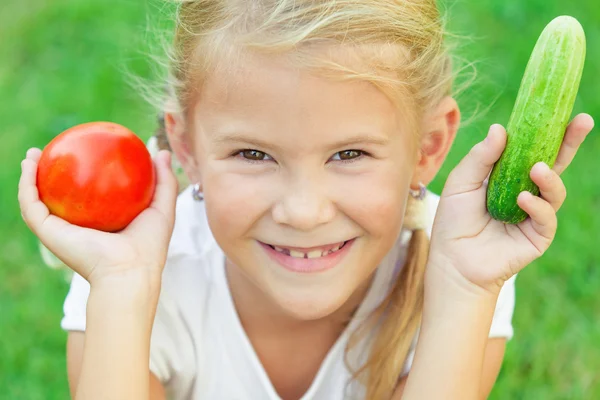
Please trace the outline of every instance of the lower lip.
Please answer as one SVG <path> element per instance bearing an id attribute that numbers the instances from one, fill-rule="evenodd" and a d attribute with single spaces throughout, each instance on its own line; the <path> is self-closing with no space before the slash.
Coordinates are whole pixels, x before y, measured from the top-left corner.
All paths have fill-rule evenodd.
<path id="1" fill-rule="evenodd" d="M 315 273 L 325 271 L 331 269 L 337 265 L 349 251 L 355 240 L 356 239 L 350 239 L 340 250 L 322 257 L 314 258 L 310 259 L 306 258 L 298 258 L 292 257 L 277 251 L 265 243 L 259 242 L 260 244 L 271 258 L 287 270 L 299 273 Z"/>

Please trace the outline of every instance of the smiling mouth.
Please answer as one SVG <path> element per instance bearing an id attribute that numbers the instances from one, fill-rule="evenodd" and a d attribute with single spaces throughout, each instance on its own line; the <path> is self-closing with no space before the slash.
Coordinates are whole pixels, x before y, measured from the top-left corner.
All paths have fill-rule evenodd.
<path id="1" fill-rule="evenodd" d="M 342 249 L 350 240 L 347 240 L 332 247 L 328 249 L 317 249 L 306 252 L 275 246 L 268 244 L 267 245 L 276 251 L 285 255 L 295 258 L 311 259 L 323 257 L 327 256 L 336 252 Z"/>

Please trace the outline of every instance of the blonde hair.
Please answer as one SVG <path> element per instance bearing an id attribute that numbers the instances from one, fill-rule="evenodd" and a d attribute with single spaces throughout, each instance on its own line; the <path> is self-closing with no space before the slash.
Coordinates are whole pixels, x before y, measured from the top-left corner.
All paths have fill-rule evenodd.
<path id="1" fill-rule="evenodd" d="M 444 40 L 445 24 L 435 0 L 179 0 L 176 29 L 171 55 L 168 91 L 171 96 L 172 111 L 187 115 L 196 100 L 207 77 L 215 70 L 225 70 L 248 51 L 266 54 L 286 54 L 297 66 L 310 69 L 332 79 L 365 81 L 373 84 L 389 97 L 401 110 L 409 110 L 414 133 L 420 137 L 417 126 L 419 119 L 451 93 L 454 79 L 450 54 Z M 354 378 L 366 385 L 366 399 L 389 399 L 393 393 L 420 322 L 423 303 L 423 283 L 429 245 L 426 232 L 420 229 L 412 232 L 405 263 L 387 296 L 349 340 L 346 355 L 364 337 L 376 330 L 368 360 L 354 374 Z M 335 62 L 334 57 L 318 56 L 318 49 L 328 49 L 330 44 L 348 50 L 346 61 L 362 61 L 352 70 L 347 62 Z"/>

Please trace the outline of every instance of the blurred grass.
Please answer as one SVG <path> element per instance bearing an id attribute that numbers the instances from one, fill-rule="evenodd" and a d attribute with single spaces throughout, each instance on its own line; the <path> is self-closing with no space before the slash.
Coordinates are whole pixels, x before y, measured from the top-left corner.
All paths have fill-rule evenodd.
<path id="1" fill-rule="evenodd" d="M 154 38 L 147 30 L 168 24 L 159 1 L 107 0 L 96 2 L 76 0 L 29 0 L 26 4 L 15 0 L 4 0 L 0 12 L 0 133 L 2 140 L 0 155 L 4 167 L 0 169 L 0 238 L 0 399 L 63 399 L 68 397 L 64 351 L 65 335 L 59 328 L 63 301 L 68 287 L 61 274 L 44 267 L 38 255 L 37 242 L 21 221 L 16 195 L 20 161 L 30 146 L 42 147 L 63 129 L 76 124 L 94 120 L 110 120 L 126 125 L 145 138 L 154 130 L 154 112 L 126 82 L 125 69 L 147 77 L 150 71 L 145 54 Z M 595 131 L 586 141 L 573 165 L 563 176 L 570 194 L 559 214 L 560 224 L 555 243 L 544 257 L 521 273 L 517 281 L 517 305 L 514 320 L 516 336 L 509 344 L 506 359 L 492 399 L 595 399 L 600 398 L 600 285 L 600 252 L 597 244 L 600 226 L 600 185 L 597 170 L 600 142 Z M 431 188 L 439 192 L 449 171 L 474 143 L 482 139 L 492 123 L 507 123 L 525 66 L 534 43 L 545 24 L 557 15 L 568 14 L 578 18 L 586 30 L 588 41 L 588 56 L 575 113 L 586 112 L 600 119 L 600 101 L 596 76 L 600 68 L 600 4 L 595 0 L 569 2 L 554 0 L 480 0 L 476 2 L 453 2 L 449 14 L 451 31 L 472 38 L 461 43 L 459 55 L 475 63 L 478 73 L 475 83 L 459 98 L 466 119 L 475 114 L 475 121 L 462 129 L 444 167 Z"/>

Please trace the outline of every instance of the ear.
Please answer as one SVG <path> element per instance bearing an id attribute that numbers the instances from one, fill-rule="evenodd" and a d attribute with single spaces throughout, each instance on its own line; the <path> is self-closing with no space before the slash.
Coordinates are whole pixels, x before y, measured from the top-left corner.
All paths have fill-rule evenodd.
<path id="1" fill-rule="evenodd" d="M 200 178 L 198 166 L 193 151 L 193 145 L 186 133 L 185 120 L 180 114 L 176 113 L 166 112 L 164 117 L 165 121 L 165 127 L 170 146 L 176 158 L 180 163 L 188 178 L 189 182 L 194 183 L 200 183 Z"/>
<path id="2" fill-rule="evenodd" d="M 422 134 L 416 168 L 414 172 L 411 184 L 411 188 L 416 189 L 421 181 L 425 186 L 431 182 L 439 171 L 449 152 L 456 136 L 460 124 L 461 114 L 457 103 L 452 97 L 446 96 L 438 105 L 434 110 L 426 115 L 422 122 Z"/>

